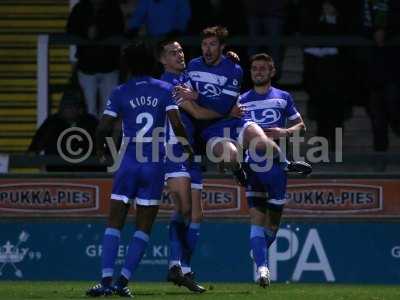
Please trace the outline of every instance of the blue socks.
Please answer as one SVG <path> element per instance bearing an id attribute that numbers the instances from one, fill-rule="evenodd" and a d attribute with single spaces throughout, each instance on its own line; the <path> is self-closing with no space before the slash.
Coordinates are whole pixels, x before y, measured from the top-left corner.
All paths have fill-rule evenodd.
<path id="1" fill-rule="evenodd" d="M 275 240 L 276 239 L 277 231 L 274 231 L 268 228 L 264 228 L 264 233 L 266 241 L 267 249 L 268 249 Z"/>
<path id="2" fill-rule="evenodd" d="M 190 272 L 191 270 L 190 266 L 191 258 L 196 247 L 199 237 L 200 233 L 200 223 L 191 223 L 186 227 L 183 216 L 179 212 L 174 212 L 171 218 L 169 226 L 170 251 L 169 258 L 169 266 L 170 268 L 175 265 L 180 265 L 184 274 Z"/>
<path id="3" fill-rule="evenodd" d="M 124 266 L 121 271 L 121 275 L 125 277 L 128 281 L 131 278 L 132 274 L 136 269 L 138 267 L 139 263 L 143 256 L 149 241 L 149 235 L 142 231 L 137 230 L 134 234 L 129 245 L 128 252 L 125 258 Z"/>
<path id="4" fill-rule="evenodd" d="M 102 244 L 102 256 L 101 260 L 102 272 L 102 284 L 106 286 L 111 285 L 112 278 L 114 270 L 114 266 L 118 251 L 119 244 L 120 240 L 120 230 L 113 228 L 106 228 Z"/>
<path id="5" fill-rule="evenodd" d="M 182 255 L 184 245 L 183 244 L 186 229 L 185 228 L 184 218 L 180 213 L 174 212 L 171 219 L 169 226 L 169 231 L 170 251 L 169 256 L 170 268 L 174 265 L 179 265 Z"/>
<path id="6" fill-rule="evenodd" d="M 263 266 L 267 266 L 267 247 L 264 229 L 264 227 L 256 225 L 251 225 L 250 240 L 251 248 L 253 253 L 253 257 L 256 264 L 257 268 Z"/>
<path id="7" fill-rule="evenodd" d="M 187 228 L 185 238 L 185 245 L 181 260 L 182 266 L 182 270 L 185 274 L 186 273 L 191 271 L 190 266 L 190 262 L 198 241 L 200 234 L 200 223 L 195 223 L 191 222 Z"/>

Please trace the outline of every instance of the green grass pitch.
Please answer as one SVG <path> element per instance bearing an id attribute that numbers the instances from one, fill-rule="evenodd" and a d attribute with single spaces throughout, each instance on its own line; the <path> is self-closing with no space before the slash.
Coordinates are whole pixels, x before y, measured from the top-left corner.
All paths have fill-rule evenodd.
<path id="1" fill-rule="evenodd" d="M 209 290 L 203 294 L 195 294 L 191 293 L 184 288 L 179 288 L 167 283 L 131 283 L 130 286 L 134 291 L 136 299 L 142 299 L 146 300 L 161 299 L 165 300 L 172 299 L 220 300 L 229 299 L 249 299 L 253 300 L 260 299 L 276 300 L 274 299 L 291 300 L 303 299 L 310 300 L 318 299 L 325 300 L 391 300 L 400 299 L 400 287 L 395 285 L 350 285 L 328 284 L 274 284 L 269 288 L 263 289 L 255 284 L 215 283 L 207 283 L 203 285 Z M 0 281 L 0 300 L 49 299 L 89 299 L 84 294 L 86 289 L 95 282 L 28 282 Z M 120 299 L 116 295 L 106 299 Z"/>

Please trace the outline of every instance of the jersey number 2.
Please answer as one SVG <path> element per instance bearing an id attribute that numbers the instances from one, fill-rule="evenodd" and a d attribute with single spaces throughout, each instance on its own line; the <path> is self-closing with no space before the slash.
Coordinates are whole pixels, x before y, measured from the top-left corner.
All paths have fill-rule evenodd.
<path id="1" fill-rule="evenodd" d="M 136 137 L 139 140 L 143 139 L 149 130 L 150 129 L 152 128 L 154 121 L 153 117 L 150 113 L 144 112 L 145 113 L 140 113 L 136 118 L 136 123 L 140 124 L 144 123 L 144 126 L 137 132 Z"/>

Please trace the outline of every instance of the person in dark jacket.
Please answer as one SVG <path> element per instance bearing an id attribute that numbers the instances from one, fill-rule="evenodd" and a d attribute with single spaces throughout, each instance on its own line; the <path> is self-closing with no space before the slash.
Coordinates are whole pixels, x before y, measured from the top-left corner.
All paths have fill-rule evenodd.
<path id="1" fill-rule="evenodd" d="M 344 72 L 341 49 L 337 47 L 308 47 L 304 49 L 304 72 L 303 77 L 305 89 L 309 95 L 308 110 L 308 114 L 309 118 L 315 120 L 317 124 L 317 135 L 324 137 L 328 140 L 330 149 L 333 149 L 335 145 L 335 128 L 339 127 L 343 127 L 344 120 L 350 109 L 347 96 L 343 88 L 343 78 L 341 74 Z M 309 4 L 308 10 L 302 12 L 304 17 L 302 24 L 304 33 L 314 35 L 334 36 L 342 34 L 341 18 L 333 0 L 315 2 Z"/>
<path id="2" fill-rule="evenodd" d="M 59 149 L 69 158 L 70 154 L 68 148 L 77 153 L 82 153 L 82 157 L 86 153 L 90 152 L 91 156 L 95 154 L 93 149 L 95 132 L 98 122 L 97 118 L 93 115 L 86 113 L 83 100 L 80 91 L 71 89 L 64 92 L 60 105 L 59 111 L 55 114 L 51 115 L 44 121 L 35 134 L 28 149 L 28 153 L 42 154 L 47 155 L 60 156 Z M 51 165 L 46 166 L 46 171 L 72 172 L 87 171 L 104 171 L 105 168 L 97 166 L 83 166 L 79 164 L 65 165 Z M 74 130 L 68 134 L 66 130 L 76 126 L 81 132 Z M 81 134 L 85 130 L 92 143 L 92 147 L 87 137 Z M 82 139 L 72 136 L 77 133 Z M 70 148 L 68 146 L 67 141 L 70 136 Z M 61 138 L 64 132 L 66 138 Z M 78 159 L 72 153 L 71 157 Z"/>
<path id="3" fill-rule="evenodd" d="M 107 99 L 112 89 L 118 84 L 119 78 L 120 56 L 120 47 L 116 46 L 99 45 L 93 46 L 88 46 L 78 46 L 76 55 L 77 59 L 77 70 L 79 82 L 85 96 L 87 108 L 88 112 L 98 116 L 102 115 Z M 67 32 L 89 40 L 96 41 L 105 39 L 114 36 L 123 35 L 124 31 L 124 18 L 118 2 L 114 0 L 80 0 L 73 8 L 68 20 L 67 27 Z M 97 105 L 98 91 L 99 93 L 99 105 Z"/>

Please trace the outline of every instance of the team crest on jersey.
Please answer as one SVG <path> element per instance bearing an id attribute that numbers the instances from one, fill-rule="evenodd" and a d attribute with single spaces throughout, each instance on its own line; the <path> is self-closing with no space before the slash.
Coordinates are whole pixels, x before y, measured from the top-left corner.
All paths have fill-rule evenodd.
<path id="1" fill-rule="evenodd" d="M 276 109 L 272 109 L 268 108 L 270 109 L 265 109 L 261 111 L 259 110 L 255 111 L 251 111 L 251 117 L 253 121 L 266 125 L 274 124 L 275 123 L 279 121 L 281 117 L 281 112 Z"/>
<path id="2" fill-rule="evenodd" d="M 196 83 L 196 87 L 200 94 L 201 94 L 206 97 L 214 97 L 218 96 L 222 93 L 221 89 L 217 86 L 208 83 L 201 87 L 197 81 Z"/>

